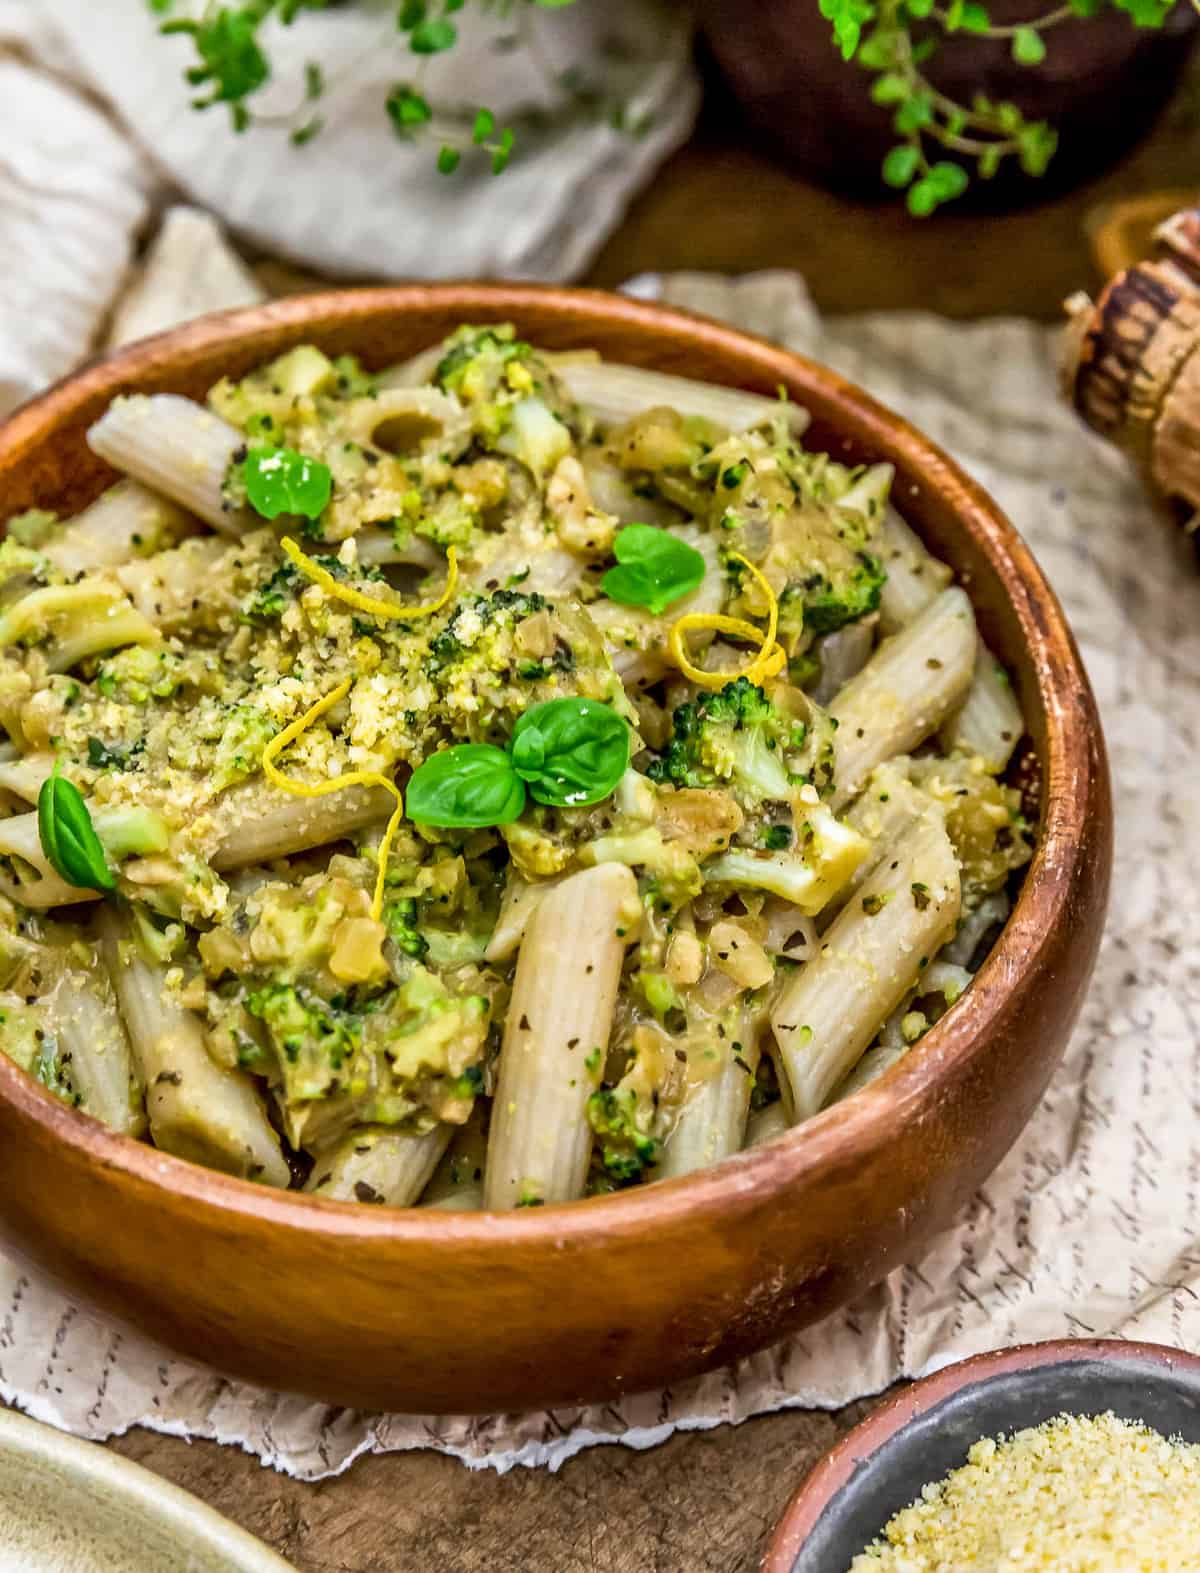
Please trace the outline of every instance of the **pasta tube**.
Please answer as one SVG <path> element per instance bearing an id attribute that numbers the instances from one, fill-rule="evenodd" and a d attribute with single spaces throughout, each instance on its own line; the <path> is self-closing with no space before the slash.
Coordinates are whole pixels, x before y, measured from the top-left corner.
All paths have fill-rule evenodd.
<path id="1" fill-rule="evenodd" d="M 485 1205 L 496 1210 L 570 1200 L 584 1193 L 592 1142 L 586 1111 L 588 1097 L 598 1085 L 607 1050 L 625 947 L 637 934 L 639 911 L 636 881 L 627 866 L 606 864 L 573 875 L 544 897 L 531 918 L 520 950 L 507 1017 L 490 1133 L 485 1178 Z"/>
<path id="2" fill-rule="evenodd" d="M 181 505 L 225 535 L 239 535 L 255 521 L 249 510 L 230 508 L 224 496 L 224 482 L 235 453 L 245 446 L 245 436 L 218 416 L 191 400 L 173 394 L 131 395 L 116 399 L 105 414 L 88 430 L 87 443 L 100 458 Z"/>
<path id="3" fill-rule="evenodd" d="M 239 1072 L 220 1068 L 208 1053 L 199 1017 L 174 1002 L 166 988 L 164 970 L 148 962 L 140 953 L 128 922 L 107 905 L 100 917 L 101 949 L 129 1034 L 146 1089 L 147 1113 L 155 1146 L 173 1154 L 231 1174 L 281 1188 L 288 1186 L 290 1174 L 276 1135 L 249 1078 Z"/>
<path id="4" fill-rule="evenodd" d="M 744 1017 L 739 1039 L 713 1040 L 720 1057 L 717 1070 L 689 1090 L 655 1171 L 655 1178 L 672 1178 L 710 1165 L 744 1147 L 751 1094 L 760 1054 L 757 1036 L 749 1019 Z"/>
<path id="5" fill-rule="evenodd" d="M 335 794 L 316 799 L 291 797 L 258 783 L 223 794 L 214 812 L 220 839 L 209 861 L 218 873 L 265 862 L 339 840 L 364 826 L 386 820 L 395 807 L 393 797 L 382 789 L 350 786 Z"/>
<path id="6" fill-rule="evenodd" d="M 974 616 L 967 595 L 957 587 L 943 591 L 906 629 L 882 643 L 860 673 L 843 688 L 829 708 L 838 728 L 835 739 L 835 807 L 848 802 L 876 766 L 897 754 L 910 752 L 936 729 L 965 694 L 973 675 L 977 640 Z"/>
<path id="7" fill-rule="evenodd" d="M 194 527 L 186 513 L 175 504 L 132 479 L 125 479 L 115 484 L 69 522 L 42 549 L 44 555 L 61 570 L 71 576 L 120 565 L 170 546 Z"/>
<path id="8" fill-rule="evenodd" d="M 828 930 L 818 956 L 803 966 L 778 1000 L 770 1018 L 779 1048 L 779 1069 L 794 1124 L 817 1113 L 860 1058 L 884 1021 L 919 978 L 921 971 L 955 929 L 961 897 L 957 860 L 939 814 L 933 809 L 906 832 L 893 851 L 862 888 L 861 898 L 847 907 Z"/>
<path id="9" fill-rule="evenodd" d="M 555 371 L 571 397 L 604 425 L 621 423 L 653 407 L 668 406 L 685 416 L 700 417 L 737 433 L 785 415 L 792 433 L 799 436 L 809 424 L 809 414 L 796 404 L 773 398 L 620 363 L 571 359 L 557 362 Z"/>
<path id="10" fill-rule="evenodd" d="M 782 1134 L 790 1128 L 786 1110 L 782 1100 L 778 1100 L 749 1115 L 747 1126 L 745 1144 L 746 1148 L 757 1146 Z"/>
<path id="11" fill-rule="evenodd" d="M 436 1168 L 453 1134 L 453 1127 L 443 1124 L 422 1135 L 395 1130 L 358 1128 L 350 1131 L 332 1151 L 318 1158 L 304 1190 L 327 1199 L 405 1207 L 415 1204 Z"/>
<path id="12" fill-rule="evenodd" d="M 69 1063 L 71 1081 L 80 1097 L 82 1110 L 122 1134 L 140 1136 L 147 1127 L 141 1078 L 133 1058 L 129 1042 L 107 975 L 99 970 L 87 975 L 70 969 L 62 975 L 47 1000 L 48 1015 L 58 1040 L 61 1060 Z"/>
<path id="13" fill-rule="evenodd" d="M 949 566 L 929 553 L 917 535 L 893 508 L 889 507 L 884 514 L 877 545 L 887 576 L 882 588 L 879 609 L 881 630 L 886 636 L 896 633 L 915 619 L 951 582 L 953 575 Z"/>
<path id="14" fill-rule="evenodd" d="M 1008 675 L 981 639 L 978 644 L 972 679 L 964 703 L 946 720 L 938 737 L 947 752 L 962 751 L 982 758 L 989 771 L 999 774 L 1005 769 L 1025 729 L 1023 717 Z"/>

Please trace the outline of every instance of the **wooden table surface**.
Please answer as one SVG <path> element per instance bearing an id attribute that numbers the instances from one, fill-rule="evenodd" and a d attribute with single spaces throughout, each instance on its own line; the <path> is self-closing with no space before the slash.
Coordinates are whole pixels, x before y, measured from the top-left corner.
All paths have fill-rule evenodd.
<path id="1" fill-rule="evenodd" d="M 501 1478 L 428 1452 L 364 1458 L 339 1478 L 312 1485 L 275 1474 L 236 1449 L 134 1432 L 110 1446 L 190 1490 L 273 1546 L 305 1573 L 739 1573 L 753 1569 L 787 1497 L 817 1457 L 870 1407 L 864 1403 L 835 1414 L 797 1411 L 703 1433 L 683 1434 L 648 1452 L 613 1446 L 589 1449 L 556 1474 L 520 1468 Z M 778 266 L 802 269 L 819 305 L 830 311 L 920 307 L 962 317 L 1008 312 L 1053 318 L 1067 292 L 1096 282 L 1084 223 L 1097 204 L 1197 182 L 1196 146 L 1200 136 L 1200 74 L 1191 83 L 1149 140 L 1118 168 L 1081 191 L 1033 209 L 983 220 L 951 217 L 917 225 L 896 208 L 855 205 L 804 184 L 757 153 L 735 131 L 706 128 L 659 173 L 596 263 L 592 282 L 608 286 L 643 270 L 700 268 L 740 272 Z"/>

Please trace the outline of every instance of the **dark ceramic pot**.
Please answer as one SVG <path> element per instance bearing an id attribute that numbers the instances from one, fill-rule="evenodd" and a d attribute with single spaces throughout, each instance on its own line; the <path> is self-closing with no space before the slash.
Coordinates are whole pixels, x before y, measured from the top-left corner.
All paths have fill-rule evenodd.
<path id="1" fill-rule="evenodd" d="M 937 88 L 957 102 L 969 103 L 975 93 L 1016 103 L 1028 119 L 1048 119 L 1060 133 L 1059 149 L 1044 178 L 1023 177 L 1010 158 L 997 180 L 973 183 L 973 199 L 990 203 L 1033 200 L 1081 181 L 1109 165 L 1139 139 L 1168 100 L 1200 34 L 1200 19 L 1191 5 L 1179 4 L 1161 32 L 1135 29 L 1126 15 L 1112 11 L 1086 21 L 1072 19 L 1046 32 L 1047 58 L 1035 69 L 1014 63 L 1007 43 L 960 34 L 945 40 L 926 70 Z M 717 67 L 755 130 L 802 172 L 841 191 L 867 196 L 886 193 L 878 172 L 885 152 L 897 139 L 891 125 L 892 111 L 873 104 L 869 95 L 871 76 L 855 63 L 844 62 L 831 43 L 831 29 L 814 0 L 696 0 L 702 31 Z M 990 0 L 993 21 L 1007 25 L 1026 20 L 1039 9 L 1028 0 Z"/>

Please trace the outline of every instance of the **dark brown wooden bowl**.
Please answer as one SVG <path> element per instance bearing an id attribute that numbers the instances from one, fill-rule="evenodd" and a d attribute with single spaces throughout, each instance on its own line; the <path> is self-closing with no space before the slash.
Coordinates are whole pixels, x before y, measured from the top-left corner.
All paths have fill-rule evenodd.
<path id="1" fill-rule="evenodd" d="M 60 1102 L 0 1055 L 0 1225 L 8 1244 L 89 1300 L 190 1356 L 240 1377 L 344 1404 L 446 1413 L 583 1402 L 672 1382 L 747 1354 L 827 1314 L 918 1253 L 992 1170 L 1029 1118 L 1055 1067 L 1081 1003 L 1103 925 L 1111 857 L 1111 805 L 1103 742 L 1093 697 L 1062 610 L 1025 545 L 988 496 L 928 440 L 839 376 L 775 346 L 700 318 L 599 292 L 466 284 L 341 292 L 298 298 L 200 321 L 95 362 L 16 414 L 0 430 L 0 496 L 5 514 L 34 505 L 73 511 L 91 500 L 112 476 L 85 446 L 84 433 L 117 393 L 171 391 L 200 396 L 221 373 L 237 374 L 303 340 L 383 366 L 428 345 L 463 320 L 515 319 L 523 335 L 556 349 L 592 345 L 614 358 L 772 394 L 780 385 L 813 412 L 812 442 L 851 462 L 883 458 L 897 465 L 896 496 L 908 519 L 969 584 L 985 637 L 1014 674 L 1041 768 L 1039 846 L 1004 934 L 962 1001 L 881 1081 L 790 1134 L 693 1176 L 580 1204 L 494 1215 L 353 1207 L 241 1183 L 117 1136 Z"/>
<path id="2" fill-rule="evenodd" d="M 966 1464 L 968 1451 L 977 1441 L 1041 1424 L 1060 1415 L 1093 1416 L 1111 1411 L 1127 1421 L 1142 1422 L 1169 1438 L 1200 1443 L 1200 1357 L 1169 1347 L 1122 1340 L 1070 1339 L 1021 1346 L 982 1354 L 948 1367 L 902 1390 L 871 1413 L 816 1465 L 789 1502 L 761 1565 L 761 1573 L 844 1573 L 897 1512 L 919 1498 L 922 1488 Z"/>

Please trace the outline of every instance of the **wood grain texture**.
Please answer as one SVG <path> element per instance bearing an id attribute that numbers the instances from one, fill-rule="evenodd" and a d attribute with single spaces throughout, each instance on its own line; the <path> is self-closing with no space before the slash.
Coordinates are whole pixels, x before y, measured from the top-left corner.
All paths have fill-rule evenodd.
<path id="1" fill-rule="evenodd" d="M 429 1453 L 389 1454 L 361 1459 L 342 1477 L 311 1485 L 274 1474 L 238 1450 L 135 1432 L 108 1445 L 191 1491 L 272 1546 L 302 1573 L 754 1573 L 793 1488 L 870 1406 L 861 1402 L 833 1415 L 821 1412 L 781 1414 L 707 1432 L 681 1434 L 648 1453 L 600 1446 L 570 1461 L 556 1475 L 544 1470 L 468 1471 L 455 1460 Z"/>
<path id="2" fill-rule="evenodd" d="M 934 445 L 837 375 L 766 343 L 696 317 L 594 292 L 461 284 L 307 296 L 199 322 L 97 362 L 16 414 L 0 432 L 0 483 L 9 506 L 81 507 L 110 477 L 82 440 L 87 426 L 119 391 L 201 393 L 221 372 L 235 374 L 303 340 L 381 365 L 416 351 L 463 320 L 516 319 L 524 335 L 554 348 L 594 344 L 606 355 L 770 394 L 781 385 L 815 415 L 809 440 L 851 463 L 884 458 L 897 465 L 896 498 L 915 527 L 970 585 L 984 638 L 1015 674 L 1043 782 L 1039 846 L 1005 934 L 963 1001 L 882 1081 L 782 1138 L 686 1178 L 590 1202 L 496 1216 L 353 1208 L 293 1194 L 272 1194 L 119 1138 L 47 1093 L 0 1058 L 0 1207 L 6 1241 L 77 1291 L 177 1349 L 233 1375 L 359 1407 L 465 1413 L 596 1399 L 656 1387 L 726 1363 L 830 1312 L 918 1252 L 1000 1160 L 1040 1099 L 1076 1016 L 1101 933 L 1111 858 L 1111 812 L 1102 738 L 1094 702 L 1062 611 L 1024 544 L 987 496 Z"/>

